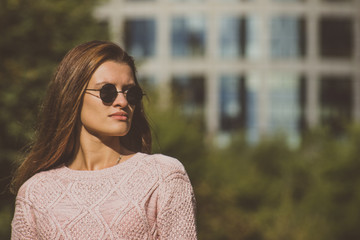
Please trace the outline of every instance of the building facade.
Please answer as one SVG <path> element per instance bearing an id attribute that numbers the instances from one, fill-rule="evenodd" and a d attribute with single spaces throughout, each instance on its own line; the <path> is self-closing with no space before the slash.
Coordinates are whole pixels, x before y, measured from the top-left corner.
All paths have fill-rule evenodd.
<path id="1" fill-rule="evenodd" d="M 97 18 L 107 21 L 113 40 L 121 45 L 138 60 L 140 78 L 154 86 L 162 93 L 160 102 L 166 103 L 170 97 L 176 95 L 180 100 L 184 113 L 191 115 L 201 115 L 204 120 L 208 133 L 221 139 L 238 130 L 244 129 L 249 142 L 257 142 L 263 134 L 272 134 L 280 131 L 286 134 L 291 142 L 296 144 L 303 129 L 319 125 L 327 125 L 334 131 L 340 131 L 344 123 L 360 120 L 360 0 L 110 0 L 103 5 L 98 7 L 95 12 Z"/>

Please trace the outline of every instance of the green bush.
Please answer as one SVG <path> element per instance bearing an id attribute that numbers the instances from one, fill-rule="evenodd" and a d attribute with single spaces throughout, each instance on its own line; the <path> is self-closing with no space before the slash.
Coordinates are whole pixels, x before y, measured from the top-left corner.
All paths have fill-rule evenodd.
<path id="1" fill-rule="evenodd" d="M 358 187 L 360 183 L 360 126 L 350 126 L 340 138 L 335 138 L 325 129 L 316 129 L 306 134 L 298 148 L 289 147 L 284 139 L 280 137 L 269 138 L 255 145 L 249 145 L 241 133 L 236 135 L 230 145 L 224 148 L 218 148 L 207 139 L 201 117 L 195 116 L 183 116 L 176 107 L 158 108 L 155 101 L 149 104 L 150 119 L 154 130 L 154 152 L 159 152 L 178 158 L 186 168 L 192 181 L 197 201 L 199 239 L 290 240 L 345 240 L 360 239 L 360 232 L 357 228 L 360 224 L 360 191 Z M 6 0 L 0 3 L 0 102 L 0 182 L 2 186 L 0 204 L 0 239 L 9 239 L 14 198 L 6 191 L 15 163 L 20 159 L 21 149 L 31 140 L 39 103 L 54 69 L 68 49 L 81 42 L 93 39 L 108 39 L 108 33 L 90 15 L 96 1 L 74 0 L 44 1 Z"/>
<path id="2" fill-rule="evenodd" d="M 255 145 L 249 145 L 241 134 L 234 138 L 231 144 L 225 148 L 218 148 L 205 140 L 204 133 L 199 127 L 198 120 L 193 125 L 190 116 L 183 116 L 175 110 L 168 111 L 151 108 L 151 112 L 157 135 L 157 140 L 162 152 L 179 158 L 184 164 L 192 180 L 197 201 L 198 213 L 198 226 L 199 238 L 203 239 L 286 240 L 327 240 L 360 239 L 360 232 L 358 228 L 360 221 L 360 191 L 358 187 L 360 178 L 360 128 L 355 126 L 349 128 L 342 139 L 336 139 L 324 129 L 315 129 L 304 136 L 303 141 L 298 148 L 289 147 L 284 138 L 279 137 L 269 138 Z"/>
<path id="3" fill-rule="evenodd" d="M 77 44 L 94 39 L 109 39 L 107 27 L 100 24 L 91 16 L 95 4 L 97 4 L 102 0 L 39 0 L 35 1 L 19 0 L 0 0 L 0 7 L 0 100 L 0 181 L 1 187 L 0 194 L 0 239 L 10 239 L 10 221 L 13 215 L 14 203 L 14 197 L 8 192 L 8 187 L 14 167 L 21 159 L 21 151 L 30 141 L 34 132 L 33 128 L 36 123 L 36 117 L 41 99 L 44 94 L 48 83 L 57 65 L 68 50 Z"/>

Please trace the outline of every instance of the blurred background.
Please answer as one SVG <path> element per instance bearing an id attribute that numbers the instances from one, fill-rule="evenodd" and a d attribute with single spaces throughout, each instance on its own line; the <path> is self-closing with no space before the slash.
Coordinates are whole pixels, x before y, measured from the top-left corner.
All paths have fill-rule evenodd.
<path id="1" fill-rule="evenodd" d="M 139 80 L 147 94 L 145 101 L 154 136 L 153 151 L 176 157 L 184 164 L 191 178 L 197 200 L 198 239 L 293 240 L 345 240 L 360 239 L 360 32 L 360 0 L 35 0 L 0 0 L 0 177 L 1 187 L 0 210 L 0 239 L 9 239 L 15 197 L 9 193 L 8 188 L 12 173 L 24 156 L 24 151 L 33 138 L 39 107 L 47 86 L 57 65 L 68 50 L 80 43 L 94 39 L 115 41 L 136 58 Z"/>

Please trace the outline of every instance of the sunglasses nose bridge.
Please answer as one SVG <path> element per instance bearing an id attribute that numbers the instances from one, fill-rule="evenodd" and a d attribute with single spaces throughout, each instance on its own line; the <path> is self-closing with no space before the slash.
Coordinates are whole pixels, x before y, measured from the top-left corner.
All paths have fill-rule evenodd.
<path id="1" fill-rule="evenodd" d="M 120 105 L 126 105 L 128 104 L 128 100 L 127 100 L 125 92 L 120 90 L 121 91 L 116 90 L 116 94 L 114 99 L 114 103 L 119 102 L 117 101 L 120 101 Z M 120 96 L 120 100 L 119 100 L 119 96 Z M 124 102 L 125 100 L 126 104 Z"/>

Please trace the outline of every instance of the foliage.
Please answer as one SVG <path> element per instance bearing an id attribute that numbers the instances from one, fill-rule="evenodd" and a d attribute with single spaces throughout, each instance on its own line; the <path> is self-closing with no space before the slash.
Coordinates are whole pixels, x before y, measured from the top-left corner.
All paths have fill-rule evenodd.
<path id="1" fill-rule="evenodd" d="M 20 152 L 30 141 L 34 132 L 33 128 L 36 123 L 36 114 L 47 85 L 57 65 L 68 50 L 79 43 L 95 39 L 108 39 L 108 33 L 107 28 L 92 17 L 93 7 L 101 0 L 39 0 L 35 1 L 17 0 L 0 0 L 0 111 L 0 164 L 1 174 L 0 181 L 1 185 L 0 214 L 0 239 L 9 239 L 9 220 L 12 214 L 13 204 L 13 198 L 6 189 L 9 183 L 12 170 L 14 166 L 21 158 Z"/>
<path id="2" fill-rule="evenodd" d="M 102 27 L 90 16 L 96 0 L 89 1 L 81 0 L 72 1 L 68 0 L 53 1 L 49 0 L 32 1 L 20 0 L 1 0 L 0 13 L 0 57 L 0 92 L 2 96 L 0 100 L 1 110 L 0 114 L 1 148 L 2 156 L 12 155 L 14 150 L 16 151 L 31 139 L 32 131 L 31 127 L 35 122 L 34 110 L 38 108 L 40 100 L 55 68 L 67 51 L 75 45 L 84 41 L 101 38 L 108 38 L 107 30 Z"/>
<path id="3" fill-rule="evenodd" d="M 239 133 L 228 147 L 219 149 L 205 141 L 197 123 L 192 124 L 187 117 L 180 114 L 175 110 L 169 111 L 156 110 L 151 108 L 152 115 L 162 152 L 179 158 L 184 164 L 187 169 L 193 184 L 198 206 L 198 222 L 199 238 L 203 239 L 286 240 L 290 239 L 299 240 L 325 240 L 360 239 L 360 232 L 357 227 L 360 222 L 360 191 L 358 187 L 360 179 L 360 148 L 360 127 L 350 127 L 344 139 L 335 139 L 324 129 L 313 130 L 304 137 L 303 142 L 298 148 L 289 147 L 285 140 L 280 137 L 270 138 L 255 145 L 249 145 Z"/>
<path id="4" fill-rule="evenodd" d="M 224 148 L 218 148 L 206 138 L 200 118 L 185 116 L 175 107 L 159 108 L 155 101 L 148 104 L 149 118 L 153 126 L 154 134 L 154 152 L 160 152 L 177 158 L 182 161 L 188 172 L 193 184 L 197 200 L 199 238 L 203 239 L 288 240 L 343 240 L 360 239 L 358 227 L 360 223 L 360 191 L 358 187 L 360 183 L 360 126 L 350 126 L 342 139 L 335 139 L 324 129 L 316 129 L 305 135 L 302 142 L 298 148 L 290 148 L 281 137 L 266 139 L 256 145 L 249 145 L 244 139 L 241 133 L 235 135 L 230 145 Z M 90 15 L 96 0 L 40 0 L 36 1 L 14 0 L 0 0 L 0 106 L 0 178 L 2 189 L 0 204 L 0 239 L 8 239 L 14 199 L 4 190 L 9 182 L 11 170 L 20 157 L 20 151 L 31 139 L 41 98 L 55 68 L 67 50 L 79 43 L 92 39 L 107 39 L 109 34 Z"/>

